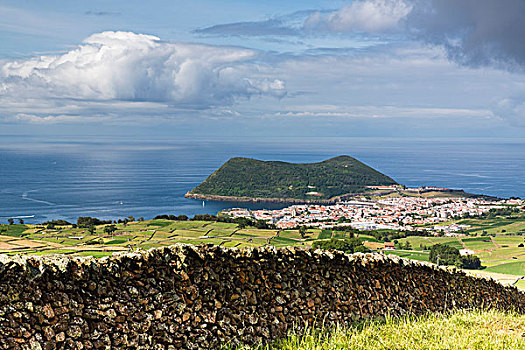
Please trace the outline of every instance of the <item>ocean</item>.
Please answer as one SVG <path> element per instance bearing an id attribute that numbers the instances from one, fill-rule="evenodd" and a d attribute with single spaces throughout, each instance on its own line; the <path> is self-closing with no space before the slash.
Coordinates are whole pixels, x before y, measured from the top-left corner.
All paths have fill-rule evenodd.
<path id="1" fill-rule="evenodd" d="M 206 202 L 183 198 L 184 194 L 197 185 L 230 157 L 239 156 L 295 162 L 315 162 L 343 154 L 350 155 L 390 176 L 400 183 L 409 186 L 431 185 L 462 189 L 468 192 L 504 197 L 525 197 L 525 140 L 509 140 L 447 139 L 437 140 L 381 138 L 314 138 L 206 139 L 185 138 L 153 140 L 125 138 L 67 138 L 41 139 L 37 137 L 0 136 L 0 222 L 5 223 L 9 217 L 23 218 L 26 223 L 38 223 L 52 219 L 75 221 L 80 216 L 92 216 L 104 219 L 117 219 L 129 216 L 151 218 L 158 214 L 194 215 L 206 213 L 215 214 L 220 210 L 231 207 L 278 208 L 283 206 L 276 204 L 254 204 L 227 202 Z"/>

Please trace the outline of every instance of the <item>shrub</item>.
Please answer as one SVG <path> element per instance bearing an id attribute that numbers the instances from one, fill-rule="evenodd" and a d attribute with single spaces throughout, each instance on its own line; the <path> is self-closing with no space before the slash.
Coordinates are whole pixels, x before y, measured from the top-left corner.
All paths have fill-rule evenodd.
<path id="1" fill-rule="evenodd" d="M 186 221 L 188 220 L 188 216 L 184 215 L 174 216 L 176 215 L 168 215 L 164 214 L 162 215 L 158 215 L 154 217 L 154 220 L 162 219 L 166 220 L 177 221 Z M 143 218 L 140 218 L 139 221 L 143 221 Z"/>
<path id="2" fill-rule="evenodd" d="M 77 220 L 77 226 L 80 228 L 88 228 L 92 226 L 94 226 L 106 224 L 110 224 L 113 222 L 110 220 L 101 220 L 97 218 L 87 217 L 79 217 Z"/>
<path id="3" fill-rule="evenodd" d="M 472 269 L 482 269 L 481 262 L 479 257 L 473 255 L 461 256 L 459 250 L 453 247 L 447 245 L 437 244 L 433 246 L 432 245 L 430 253 L 429 260 L 434 263 L 438 263 L 438 261 L 440 265 L 454 265 L 459 268 Z"/>
<path id="4" fill-rule="evenodd" d="M 65 220 L 64 220 L 58 219 L 60 220 L 50 220 L 42 223 L 42 225 L 50 225 L 50 224 L 54 226 L 67 226 L 72 225 L 71 223 Z"/>
<path id="5" fill-rule="evenodd" d="M 328 250 L 336 250 L 348 253 L 360 252 L 364 253 L 369 252 L 369 249 L 364 246 L 360 240 L 355 238 L 345 239 L 336 239 L 332 238 L 331 240 L 327 241 L 317 241 L 313 243 L 313 248 L 317 249 L 318 248 Z"/>

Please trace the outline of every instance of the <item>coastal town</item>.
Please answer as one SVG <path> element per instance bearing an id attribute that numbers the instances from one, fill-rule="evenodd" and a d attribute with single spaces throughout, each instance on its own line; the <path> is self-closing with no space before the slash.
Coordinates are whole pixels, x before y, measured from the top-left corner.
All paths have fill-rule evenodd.
<path id="1" fill-rule="evenodd" d="M 408 196 L 387 198 L 375 200 L 361 198 L 330 205 L 309 204 L 295 205 L 275 210 L 251 210 L 240 208 L 227 209 L 222 212 L 232 217 L 248 217 L 274 224 L 277 228 L 286 229 L 304 226 L 322 228 L 331 228 L 335 226 L 349 226 L 362 230 L 413 230 L 426 231 L 432 235 L 460 236 L 464 235 L 462 231 L 467 230 L 470 226 L 450 222 L 457 219 L 479 217 L 493 209 L 501 209 L 507 207 L 523 207 L 524 201 L 520 199 L 512 199 L 490 200 L 481 198 L 441 197 L 415 197 Z"/>

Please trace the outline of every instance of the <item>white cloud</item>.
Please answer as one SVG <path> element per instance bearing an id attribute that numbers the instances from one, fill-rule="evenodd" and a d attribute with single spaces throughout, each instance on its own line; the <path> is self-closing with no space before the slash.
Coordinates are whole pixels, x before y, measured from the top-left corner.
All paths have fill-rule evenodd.
<path id="1" fill-rule="evenodd" d="M 402 0 L 364 0 L 362 1 L 356 1 L 335 11 L 325 14 L 318 12 L 310 16 L 305 22 L 304 26 L 306 30 L 324 30 L 332 32 L 382 32 L 394 30 L 398 25 L 410 12 L 413 7 Z"/>
<path id="2" fill-rule="evenodd" d="M 79 116 L 67 115 L 56 115 L 40 116 L 20 113 L 16 115 L 13 119 L 19 122 L 25 122 L 35 124 L 46 124 L 67 123 L 73 123 L 83 121 L 83 118 Z"/>
<path id="3" fill-rule="evenodd" d="M 473 118 L 492 118 L 494 115 L 489 109 L 471 109 L 449 108 L 433 108 L 411 107 L 381 106 L 355 106 L 347 107 L 325 106 L 301 106 L 285 112 L 279 112 L 274 115 L 281 117 L 330 117 L 353 118 L 435 118 L 464 118 L 468 117 Z"/>
<path id="4" fill-rule="evenodd" d="M 234 104 L 237 98 L 248 98 L 255 95 L 264 95 L 282 97 L 286 93 L 284 82 L 276 78 L 261 76 L 259 64 L 255 62 L 259 55 L 257 51 L 234 47 L 165 42 L 154 36 L 124 32 L 104 32 L 90 36 L 78 47 L 62 55 L 51 55 L 16 61 L 0 62 L 0 101 L 4 104 L 23 106 L 23 100 L 33 99 L 34 105 L 47 104 L 49 100 L 90 101 L 136 101 L 157 102 L 183 108 L 203 109 Z"/>
<path id="5" fill-rule="evenodd" d="M 525 127 L 525 98 L 521 97 L 522 98 L 506 98 L 501 100 L 497 102 L 493 108 L 496 114 L 502 118 L 506 120 L 513 125 L 521 127 Z"/>
<path id="6" fill-rule="evenodd" d="M 154 36 L 120 32 L 107 32 L 93 35 L 76 48 L 62 55 L 44 56 L 27 60 L 0 62 L 0 117 L 7 123 L 47 123 L 102 122 L 108 124 L 192 124 L 198 115 L 210 119 L 245 123 L 250 116 L 254 119 L 270 117 L 280 121 L 287 119 L 306 125 L 313 120 L 338 122 L 374 120 L 385 125 L 398 122 L 426 125 L 466 120 L 480 124 L 489 119 L 494 123 L 521 125 L 525 109 L 519 97 L 525 90 L 525 75 L 486 67 L 475 69 L 458 65 L 448 59 L 444 47 L 416 44 L 385 45 L 374 50 L 356 51 L 347 55 L 274 55 L 244 48 L 165 42 Z M 512 103 L 503 101 L 510 96 L 518 96 Z"/>

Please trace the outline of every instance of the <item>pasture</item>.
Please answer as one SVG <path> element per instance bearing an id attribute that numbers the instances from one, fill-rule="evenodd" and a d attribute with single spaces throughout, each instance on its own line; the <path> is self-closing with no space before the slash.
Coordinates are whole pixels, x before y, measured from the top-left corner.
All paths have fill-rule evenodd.
<path id="1" fill-rule="evenodd" d="M 119 251 L 127 251 L 172 245 L 177 243 L 200 244 L 211 244 L 229 247 L 250 247 L 270 245 L 277 247 L 295 245 L 307 245 L 311 241 L 316 239 L 319 234 L 319 230 L 308 230 L 303 239 L 298 230 L 267 230 L 248 227 L 240 230 L 236 224 L 230 223 L 203 221 L 186 221 L 152 220 L 141 222 L 132 222 L 125 224 L 116 224 L 117 231 L 110 233 L 104 231 L 105 225 L 98 225 L 93 233 L 85 228 L 74 228 L 70 226 L 63 226 L 50 229 L 40 225 L 2 225 L 3 231 L 0 237 L 0 253 L 7 254 L 53 254 L 57 253 L 88 256 L 106 256 Z"/>
<path id="2" fill-rule="evenodd" d="M 504 264 L 495 265 L 486 269 L 487 271 L 491 272 L 507 274 L 512 275 L 524 276 L 525 274 L 525 261 L 515 261 L 517 262 L 502 263 Z"/>
<path id="3" fill-rule="evenodd" d="M 239 228 L 238 224 L 208 221 L 175 221 L 158 219 L 146 221 L 116 224 L 116 230 L 111 233 L 106 232 L 105 225 L 99 225 L 91 232 L 85 228 L 75 228 L 71 226 L 59 226 L 49 229 L 41 225 L 0 225 L 0 254 L 60 254 L 101 257 L 110 255 L 116 252 L 128 251 L 173 245 L 177 243 L 198 244 L 212 244 L 226 247 L 295 246 L 309 246 L 317 239 L 346 238 L 348 233 L 323 231 L 309 228 L 303 237 L 298 230 L 258 229 L 253 227 Z M 420 261 L 428 261 L 429 251 L 434 244 L 443 244 L 459 249 L 468 249 L 474 251 L 486 269 L 472 273 L 493 277 L 505 283 L 514 283 L 519 276 L 525 275 L 525 247 L 519 247 L 524 241 L 524 237 L 510 232 L 521 232 L 524 228 L 524 222 L 499 218 L 482 220 L 477 219 L 461 220 L 460 223 L 472 225 L 466 237 L 425 237 L 413 236 L 397 240 L 397 246 L 404 248 L 385 253 Z M 357 236 L 370 250 L 382 250 L 384 243 L 365 233 L 361 233 Z M 495 232 L 492 237 L 485 234 L 481 236 L 482 231 Z M 525 287 L 525 281 L 518 281 L 516 286 Z M 410 243 L 410 249 L 405 248 L 406 242 Z"/>

